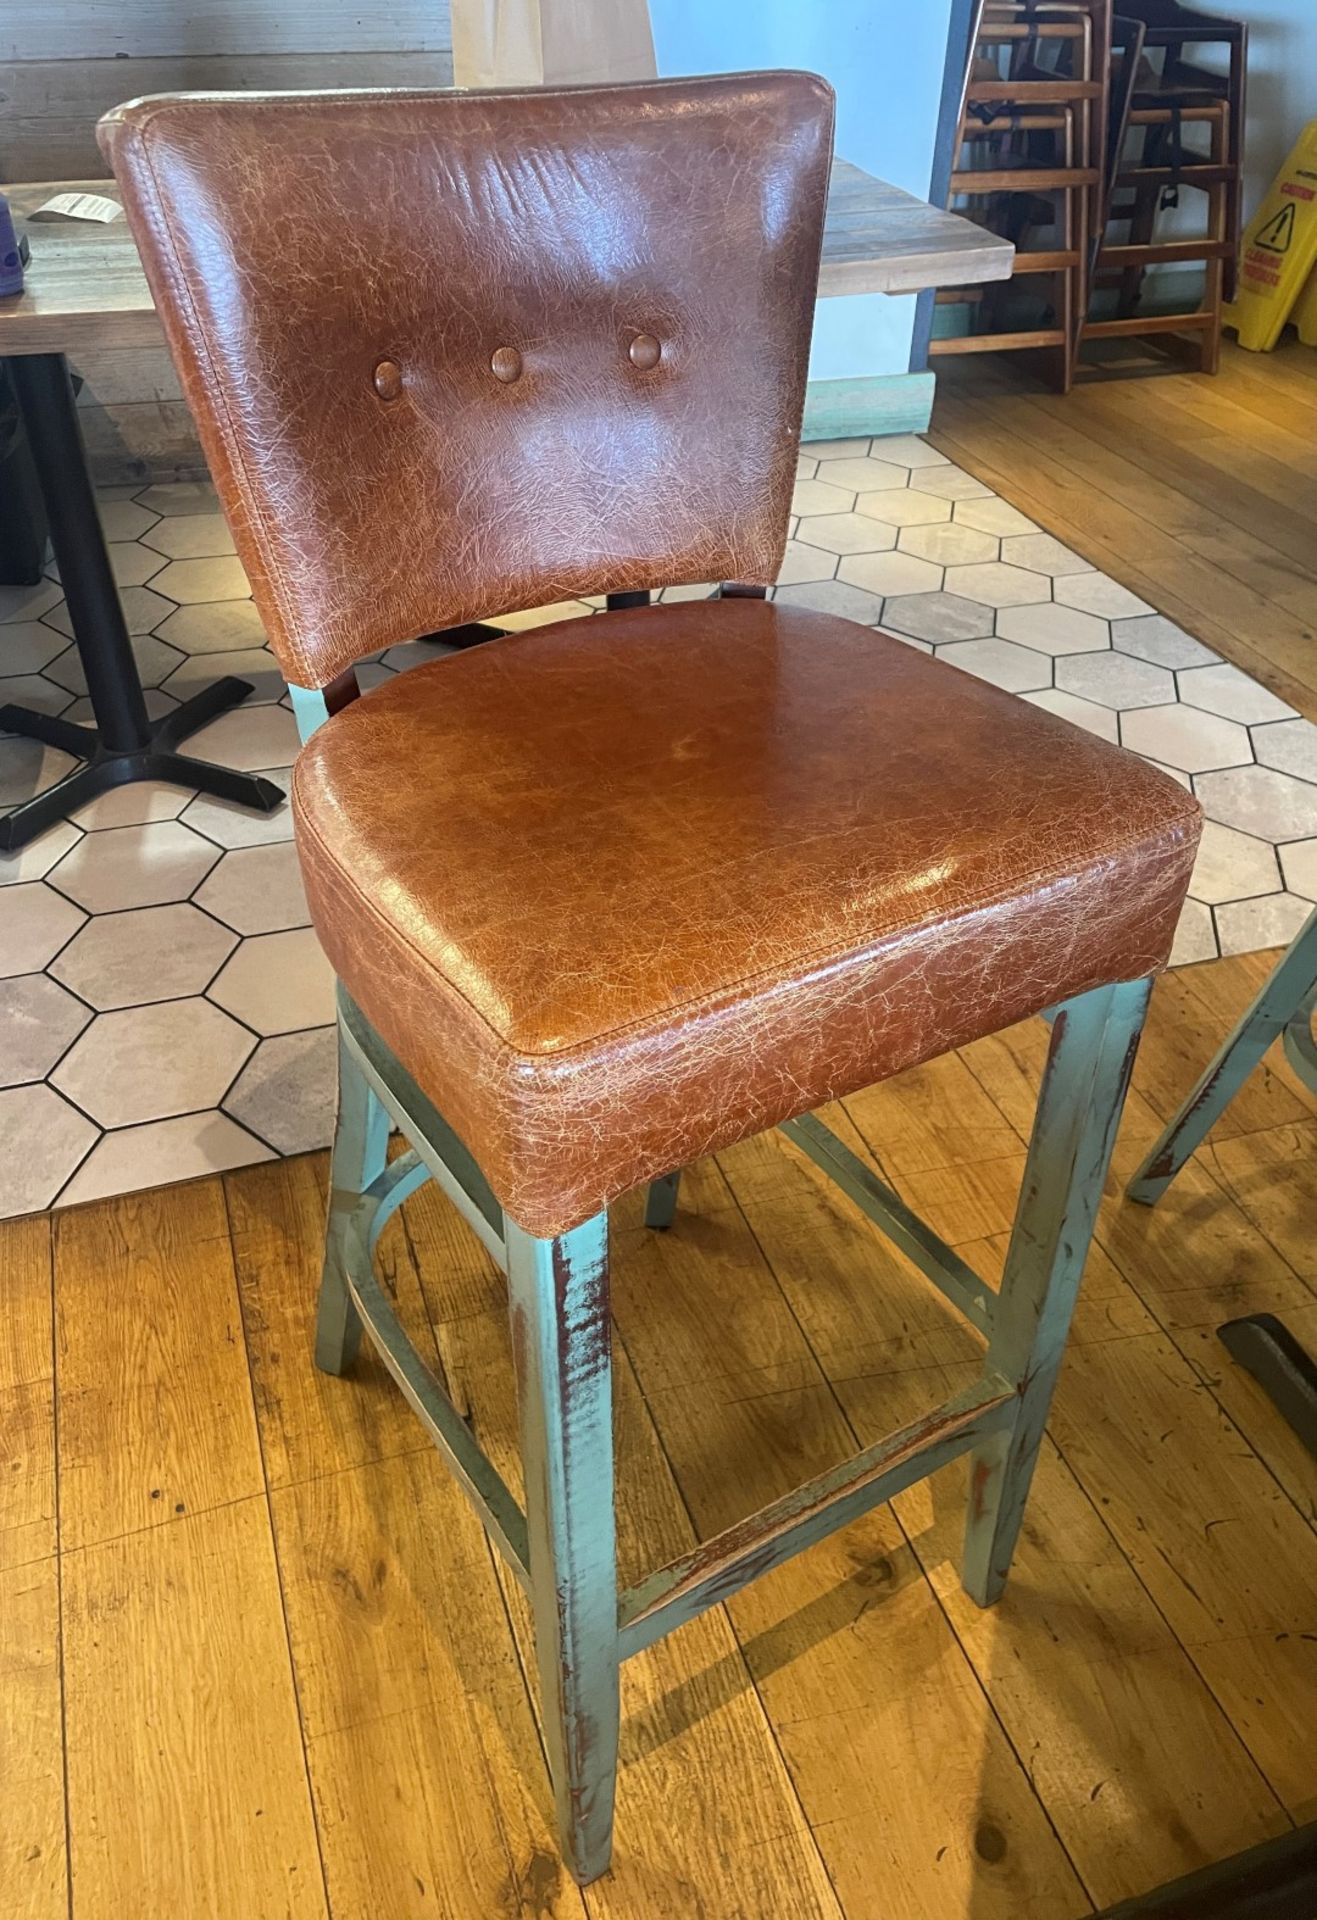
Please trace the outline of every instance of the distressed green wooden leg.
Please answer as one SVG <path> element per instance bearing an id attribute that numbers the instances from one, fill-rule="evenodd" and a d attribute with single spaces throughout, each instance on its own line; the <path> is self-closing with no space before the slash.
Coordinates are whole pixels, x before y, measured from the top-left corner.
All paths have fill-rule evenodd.
<path id="1" fill-rule="evenodd" d="M 607 1216 L 601 1215 L 556 1240 L 537 1240 L 507 1222 L 510 1311 L 518 1383 L 528 1531 L 531 1588 L 546 1744 L 555 1790 L 562 1850 L 574 1876 L 584 1885 L 605 1872 L 610 1860 L 619 1726 L 619 1651 L 614 1508 Z"/>
<path id="2" fill-rule="evenodd" d="M 983 1442 L 971 1455 L 970 1502 L 963 1575 L 965 1589 L 981 1607 L 994 1603 L 1003 1590 L 1021 1524 L 1147 1006 L 1151 982 L 1141 981 L 1096 990 L 1062 1006 L 1057 1012 L 986 1362 L 1017 1389 L 1018 1407 L 1012 1424 Z"/>
<path id="3" fill-rule="evenodd" d="M 676 1213 L 681 1174 L 679 1170 L 651 1182 L 648 1188 L 644 1213 L 644 1226 L 654 1230 L 667 1230 L 672 1224 Z"/>
<path id="4" fill-rule="evenodd" d="M 1152 1206 L 1198 1147 L 1273 1042 L 1288 1025 L 1317 982 L 1317 914 L 1313 912 L 1238 1025 L 1224 1043 L 1131 1180 L 1126 1190 L 1128 1199 Z"/>
<path id="5" fill-rule="evenodd" d="M 338 1108 L 331 1166 L 331 1188 L 325 1250 L 316 1326 L 315 1361 L 327 1373 L 342 1374 L 351 1366 L 359 1347 L 362 1327 L 346 1285 L 346 1232 L 365 1189 L 385 1170 L 390 1120 L 380 1101 L 363 1076 L 339 1032 Z"/>

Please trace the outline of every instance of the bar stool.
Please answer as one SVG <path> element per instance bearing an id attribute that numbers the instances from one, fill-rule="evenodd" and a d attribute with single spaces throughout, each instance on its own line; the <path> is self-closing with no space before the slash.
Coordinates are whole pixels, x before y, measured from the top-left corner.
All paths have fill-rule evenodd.
<path id="1" fill-rule="evenodd" d="M 333 1374 L 349 1368 L 364 1326 L 530 1594 L 563 1853 L 583 1883 L 610 1859 L 621 1660 L 960 1453 L 971 1457 L 965 1586 L 985 1606 L 1003 1590 L 1153 975 L 1165 963 L 1198 838 L 1197 804 L 1159 771 L 880 632 L 764 599 L 785 543 L 831 150 L 832 96 L 816 77 L 780 72 L 563 92 L 162 97 L 119 108 L 101 128 L 242 559 L 308 736 L 293 778 L 297 836 L 316 928 L 342 984 L 340 1105 L 316 1360 Z M 671 1222 L 679 1168 L 701 1155 L 780 1124 L 986 1336 L 982 1376 L 935 1411 L 618 1594 L 614 1549 L 607 1208 L 627 1188 L 651 1182 L 650 1224 Z M 810 1113 L 822 1103 L 1051 1007 L 1050 1051 L 1003 1285 L 995 1294 Z M 527 1491 L 524 1513 L 405 1337 L 370 1260 L 383 1221 L 428 1177 L 451 1198 L 507 1272 Z M 423 632 L 589 593 L 617 609 L 509 636 L 421 667 L 356 698 L 355 661 Z M 714 601 L 626 606 L 657 588 L 713 579 L 729 583 Z M 390 1120 L 413 1150 L 386 1162 Z"/>

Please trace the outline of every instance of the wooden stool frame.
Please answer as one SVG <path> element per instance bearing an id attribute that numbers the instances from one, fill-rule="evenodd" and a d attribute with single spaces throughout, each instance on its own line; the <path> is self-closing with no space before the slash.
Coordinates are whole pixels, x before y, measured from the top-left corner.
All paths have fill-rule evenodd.
<path id="1" fill-rule="evenodd" d="M 1057 1007 L 1002 1285 L 995 1292 L 820 1121 L 806 1114 L 780 1127 L 988 1339 L 982 1375 L 939 1407 L 620 1592 L 616 1578 L 607 1213 L 552 1239 L 536 1239 L 507 1218 L 470 1153 L 340 985 L 339 989 L 339 1100 L 314 1358 L 328 1374 L 350 1368 L 364 1329 L 531 1599 L 547 1749 L 563 1855 L 581 1884 L 605 1872 L 611 1855 L 621 1661 L 965 1452 L 972 1455 L 963 1583 L 978 1605 L 991 1605 L 1004 1589 L 1050 1404 L 1151 988 L 1147 979 L 1099 987 Z M 436 1181 L 507 1275 L 526 1495 L 524 1513 L 437 1378 L 411 1344 L 373 1268 L 372 1253 L 386 1221 L 427 1178 Z M 660 1229 L 673 1222 L 680 1174 L 671 1173 L 650 1185 L 645 1223 Z M 294 704 L 304 736 L 344 700 L 294 687 Z M 390 1124 L 400 1128 L 411 1150 L 388 1161 Z"/>

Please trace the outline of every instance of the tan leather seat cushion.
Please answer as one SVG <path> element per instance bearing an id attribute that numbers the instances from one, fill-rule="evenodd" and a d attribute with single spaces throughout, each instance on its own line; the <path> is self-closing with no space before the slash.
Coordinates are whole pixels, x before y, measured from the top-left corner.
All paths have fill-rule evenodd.
<path id="1" fill-rule="evenodd" d="M 512 1218 L 541 1237 L 571 1228 L 636 1183 L 1105 982 L 1144 976 L 1165 963 L 1199 834 L 1198 804 L 1175 783 L 1138 759 L 889 637 L 830 616 L 744 599 L 643 608 L 533 630 L 405 673 L 338 714 L 309 741 L 293 775 L 298 839 L 316 929 L 348 991 L 471 1149 Z"/>

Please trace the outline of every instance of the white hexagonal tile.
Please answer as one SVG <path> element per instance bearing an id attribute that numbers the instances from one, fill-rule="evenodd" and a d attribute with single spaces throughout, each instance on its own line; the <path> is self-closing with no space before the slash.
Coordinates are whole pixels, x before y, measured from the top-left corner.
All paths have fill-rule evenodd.
<path id="1" fill-rule="evenodd" d="M 209 997 L 264 1036 L 329 1024 L 335 1017 L 334 977 L 313 932 L 310 928 L 245 938 L 209 990 Z"/>
<path id="2" fill-rule="evenodd" d="M 8 888 L 0 908 L 0 976 L 6 977 L 36 972 L 46 967 L 85 922 L 87 915 L 44 882 L 33 882 Z"/>
<path id="3" fill-rule="evenodd" d="M 296 849 L 289 841 L 227 852 L 211 871 L 194 896 L 196 904 L 235 931 L 245 935 L 273 932 L 311 924 Z"/>
<path id="4" fill-rule="evenodd" d="M 1031 703 L 1113 744 L 1119 744 L 1118 716 L 1113 711 L 1058 689 L 1051 687 L 1025 693 L 1023 697 Z"/>
<path id="5" fill-rule="evenodd" d="M 945 591 L 892 596 L 885 604 L 882 624 L 902 637 L 909 636 L 934 645 L 992 636 L 994 629 L 994 609 Z"/>
<path id="6" fill-rule="evenodd" d="M 1309 903 L 1292 894 L 1278 892 L 1265 897 L 1225 904 L 1216 909 L 1215 918 L 1222 955 L 1249 953 L 1261 949 L 1287 946 L 1305 923 L 1312 909 Z"/>
<path id="7" fill-rule="evenodd" d="M 273 654 L 265 648 L 235 652 L 177 656 L 180 664 L 161 682 L 166 692 L 183 702 L 216 679 L 230 675 L 245 680 L 253 688 L 244 703 L 250 707 L 278 701 L 285 695 L 286 684 Z"/>
<path id="8" fill-rule="evenodd" d="M 152 578 L 152 590 L 180 604 L 205 603 L 249 597 L 250 590 L 244 570 L 235 556 L 169 561 Z"/>
<path id="9" fill-rule="evenodd" d="M 100 1012 L 202 994 L 237 943 L 237 935 L 188 903 L 175 904 L 99 915 L 92 919 L 49 967 L 52 974 Z"/>
<path id="10" fill-rule="evenodd" d="M 897 529 L 852 512 L 843 514 L 810 516 L 802 524 L 802 541 L 835 555 L 890 550 L 897 544 Z"/>
<path id="11" fill-rule="evenodd" d="M 106 549 L 115 583 L 121 588 L 142 587 L 161 569 L 163 563 L 161 555 L 133 540 L 127 541 L 107 540 Z M 60 572 L 57 563 L 52 562 L 48 569 L 51 579 L 59 580 Z"/>
<path id="12" fill-rule="evenodd" d="M 1299 717 L 1294 709 L 1234 666 L 1225 663 L 1181 672 L 1178 677 L 1180 699 L 1187 704 L 1247 725 L 1295 719 Z"/>
<path id="13" fill-rule="evenodd" d="M 801 454 L 797 458 L 795 478 L 800 479 L 809 479 L 815 477 L 819 463 L 817 459 Z"/>
<path id="14" fill-rule="evenodd" d="M 1219 657 L 1162 615 L 1151 614 L 1140 618 L 1127 619 L 1113 616 L 1112 641 L 1116 649 L 1162 668 L 1174 670 L 1214 664 Z"/>
<path id="15" fill-rule="evenodd" d="M 788 586 L 831 579 L 836 567 L 836 556 L 820 547 L 788 539 L 777 578 L 779 586 Z"/>
<path id="16" fill-rule="evenodd" d="M 43 879 L 82 837 L 79 829 L 67 821 L 60 821 L 15 852 L 0 855 L 0 887 Z"/>
<path id="17" fill-rule="evenodd" d="M 11 677 L 42 673 L 47 665 L 68 649 L 68 639 L 43 621 L 11 621 L 0 626 L 0 675 Z"/>
<path id="18" fill-rule="evenodd" d="M 44 1083 L 36 1083 L 0 1092 L 0 1164 L 5 1171 L 0 1187 L 0 1217 L 14 1217 L 48 1207 L 97 1138 L 97 1127 Z"/>
<path id="19" fill-rule="evenodd" d="M 894 552 L 857 554 L 845 557 L 840 561 L 837 578 L 881 596 L 916 594 L 939 590 L 943 583 L 942 569 L 912 556 Z"/>
<path id="20" fill-rule="evenodd" d="M 1065 576 L 1092 570 L 1091 564 L 1053 537 L 1044 533 L 1035 533 L 1004 538 L 1002 544 L 1002 561 L 1051 576 Z"/>
<path id="21" fill-rule="evenodd" d="M 1049 603 L 1034 604 L 1003 609 L 997 616 L 996 632 L 1000 635 L 1056 656 L 1107 650 L 1110 645 L 1110 631 L 1106 621 L 1074 609 Z"/>
<path id="22" fill-rule="evenodd" d="M 15 807 L 43 792 L 72 771 L 79 763 L 70 755 L 23 736 L 3 735 L 0 739 L 0 809 Z"/>
<path id="23" fill-rule="evenodd" d="M 966 472 L 952 465 L 916 470 L 911 476 L 911 487 L 921 491 L 951 500 L 988 499 L 994 497 L 990 488 Z"/>
<path id="24" fill-rule="evenodd" d="M 949 459 L 920 436 L 913 434 L 877 435 L 871 443 L 871 452 L 873 456 L 913 470 L 921 470 L 950 466 Z"/>
<path id="25" fill-rule="evenodd" d="M 1153 614 L 1154 609 L 1127 589 L 1103 573 L 1091 570 L 1085 573 L 1063 575 L 1054 581 L 1054 597 L 1058 603 L 1108 620 L 1136 618 Z"/>
<path id="26" fill-rule="evenodd" d="M 91 1017 L 88 1008 L 43 972 L 0 979 L 0 1086 L 10 1086 L 45 1078 Z"/>
<path id="27" fill-rule="evenodd" d="M 221 513 L 168 516 L 157 521 L 149 533 L 142 535 L 143 543 L 169 559 L 180 559 L 227 556 L 234 553 L 233 539 L 226 520 Z"/>
<path id="28" fill-rule="evenodd" d="M 0 624 L 38 620 L 61 602 L 62 594 L 52 582 L 44 578 L 35 584 L 19 586 L 0 585 Z"/>
<path id="29" fill-rule="evenodd" d="M 300 738 L 295 720 L 287 710 L 276 705 L 238 707 L 227 712 L 187 738 L 186 751 L 191 756 L 243 771 L 256 771 L 266 766 L 291 764 L 300 748 Z"/>
<path id="30" fill-rule="evenodd" d="M 937 657 L 999 687 L 1017 693 L 1048 687 L 1051 683 L 1052 665 L 1050 658 L 1006 640 L 992 638 L 953 643 L 937 647 Z"/>
<path id="31" fill-rule="evenodd" d="M 220 856 L 219 849 L 176 820 L 98 831 L 83 837 L 50 874 L 51 884 L 90 912 L 99 913 L 186 900 Z"/>
<path id="32" fill-rule="evenodd" d="M 1209 908 L 1196 900 L 1187 899 L 1182 910 L 1170 956 L 1170 965 L 1177 966 L 1196 963 L 1217 958 L 1218 950 L 1212 915 Z"/>
<path id="33" fill-rule="evenodd" d="M 947 568 L 945 588 L 966 598 L 999 608 L 1049 601 L 1051 597 L 1050 580 L 1038 573 L 998 562 Z"/>
<path id="34" fill-rule="evenodd" d="M 509 632 L 524 631 L 577 618 L 587 617 L 592 611 L 584 601 L 570 600 L 522 610 L 515 610 L 495 616 L 492 624 Z"/>
<path id="35" fill-rule="evenodd" d="M 193 796 L 194 790 L 155 780 L 143 780 L 109 790 L 77 810 L 71 817 L 86 830 L 99 830 L 176 819 Z"/>
<path id="36" fill-rule="evenodd" d="M 1040 532 L 1036 523 L 995 495 L 989 498 L 958 499 L 953 505 L 953 517 L 956 522 L 999 537 L 1009 537 Z"/>
<path id="37" fill-rule="evenodd" d="M 1124 714 L 1121 725 L 1122 743 L 1131 750 L 1191 774 L 1252 763 L 1252 754 L 1247 730 L 1237 723 L 1178 704 L 1145 708 Z"/>
<path id="38" fill-rule="evenodd" d="M 120 604 L 129 632 L 134 635 L 152 632 L 174 611 L 174 603 L 154 587 L 139 586 L 122 589 L 119 595 Z M 66 603 L 61 601 L 42 617 L 49 625 L 71 638 L 74 632 Z"/>
<path id="39" fill-rule="evenodd" d="M 799 517 L 846 512 L 854 505 L 854 489 L 831 485 L 819 480 L 798 481 L 794 488 L 791 505 L 791 512 Z"/>
<path id="40" fill-rule="evenodd" d="M 1189 890 L 1193 897 L 1211 905 L 1277 891 L 1282 884 L 1274 848 L 1266 842 L 1207 819 L 1203 824 L 1202 836 Z"/>
<path id="41" fill-rule="evenodd" d="M 661 589 L 658 598 L 661 604 L 678 604 L 710 599 L 715 595 L 714 583 L 689 583 Z M 606 597 L 587 597 L 586 605 L 595 606 L 597 611 L 606 611 Z M 428 649 L 432 658 L 440 643 L 430 640 L 418 643 L 424 649 Z M 388 651 L 395 653 L 405 650 L 396 648 Z M 381 658 L 388 659 L 387 653 Z"/>
<path id="42" fill-rule="evenodd" d="M 1317 784 L 1317 726 L 1303 718 L 1255 726 L 1251 731 L 1255 756 L 1260 763 Z"/>
<path id="43" fill-rule="evenodd" d="M 255 605 L 249 600 L 232 600 L 179 607 L 163 619 L 157 630 L 159 637 L 185 654 L 220 653 L 258 649 L 266 644 L 265 629 Z"/>
<path id="44" fill-rule="evenodd" d="M 1130 709 L 1173 702 L 1175 698 L 1175 681 L 1169 672 L 1124 654 L 1108 651 L 1062 657 L 1056 661 L 1056 686 L 1113 709 Z"/>
<path id="45" fill-rule="evenodd" d="M 905 468 L 873 458 L 827 459 L 819 465 L 817 477 L 821 482 L 848 490 L 852 493 L 905 489 L 910 476 Z"/>
<path id="46" fill-rule="evenodd" d="M 97 1014 L 49 1080 L 103 1127 L 130 1127 L 148 1119 L 165 1119 L 218 1105 L 255 1044 L 249 1032 L 207 1000 L 159 1000 L 155 1006 L 133 1006 L 115 1014 Z"/>
<path id="47" fill-rule="evenodd" d="M 332 1138 L 336 1100 L 337 1066 L 336 1032 L 333 1026 L 262 1040 L 225 1100 L 225 1110 L 283 1154 L 299 1153 L 326 1146 Z"/>
<path id="48" fill-rule="evenodd" d="M 806 608 L 834 615 L 863 624 L 876 625 L 883 616 L 883 602 L 881 597 L 841 580 L 829 580 L 777 589 L 775 600 L 780 604 Z"/>
<path id="49" fill-rule="evenodd" d="M 179 703 L 157 687 L 146 687 L 144 691 L 144 706 L 149 717 L 156 718 L 176 708 Z M 70 721 L 89 725 L 94 723 L 95 717 L 90 699 L 86 695 L 74 700 L 63 716 Z"/>
<path id="50" fill-rule="evenodd" d="M 1317 838 L 1292 843 L 1279 849 L 1280 860 L 1286 887 L 1309 901 L 1317 902 Z"/>
<path id="51" fill-rule="evenodd" d="M 252 1035 L 206 999 L 188 997 L 97 1015 L 50 1077 L 50 1082 L 102 1125 L 117 1128 L 217 1106 L 256 1043 Z"/>
<path id="52" fill-rule="evenodd" d="M 151 687 L 159 685 L 186 661 L 186 656 L 153 635 L 141 635 L 131 638 L 130 645 L 143 686 Z M 46 669 L 47 677 L 56 681 L 75 696 L 87 693 L 87 675 L 77 647 L 70 647 Z"/>
<path id="53" fill-rule="evenodd" d="M 1147 763 L 1191 793 L 1193 789 L 1192 777 L 1180 769 L 1171 767 L 1163 763 L 1149 758 Z"/>
<path id="54" fill-rule="evenodd" d="M 177 482 L 151 485 L 135 496 L 137 503 L 157 516 L 174 515 L 191 515 L 218 511 L 218 498 L 210 482 Z"/>
<path id="55" fill-rule="evenodd" d="M 220 1111 L 207 1111 L 123 1128 L 104 1134 L 61 1195 L 61 1205 L 79 1204 L 111 1195 L 173 1184 L 276 1158 L 269 1148 Z"/>
<path id="56" fill-rule="evenodd" d="M 997 559 L 999 543 L 995 537 L 949 522 L 939 524 L 917 524 L 904 526 L 897 541 L 899 549 L 942 566 L 988 562 Z"/>
<path id="57" fill-rule="evenodd" d="M 70 706 L 75 697 L 69 690 L 44 675 L 23 675 L 0 678 L 0 706 L 12 704 L 38 712 L 61 716 Z M 6 737 L 1 731 L 0 738 Z"/>
<path id="58" fill-rule="evenodd" d="M 1317 787 L 1270 768 L 1251 766 L 1204 774 L 1195 778 L 1195 790 L 1209 817 L 1243 832 L 1277 843 L 1317 836 Z"/>
<path id="59" fill-rule="evenodd" d="M 291 808 L 287 800 L 271 814 L 262 814 L 232 802 L 201 794 L 187 806 L 182 816 L 184 823 L 221 847 L 229 848 L 261 845 L 291 839 L 293 832 Z M 287 794 L 292 774 L 291 766 L 251 769 L 272 782 Z"/>
<path id="60" fill-rule="evenodd" d="M 101 497 L 98 501 L 98 509 L 102 532 L 108 542 L 128 542 L 138 540 L 156 524 L 157 516 L 131 499 L 122 497 L 112 498 Z"/>
<path id="61" fill-rule="evenodd" d="M 871 441 L 870 436 L 855 436 L 839 438 L 814 438 L 807 436 L 802 441 L 803 448 L 809 455 L 820 459 L 831 458 L 862 458 L 869 452 Z"/>
<path id="62" fill-rule="evenodd" d="M 894 489 L 886 492 L 866 492 L 857 495 L 855 505 L 856 513 L 885 524 L 899 528 L 938 524 L 950 520 L 951 503 L 935 496 L 904 489 Z"/>

